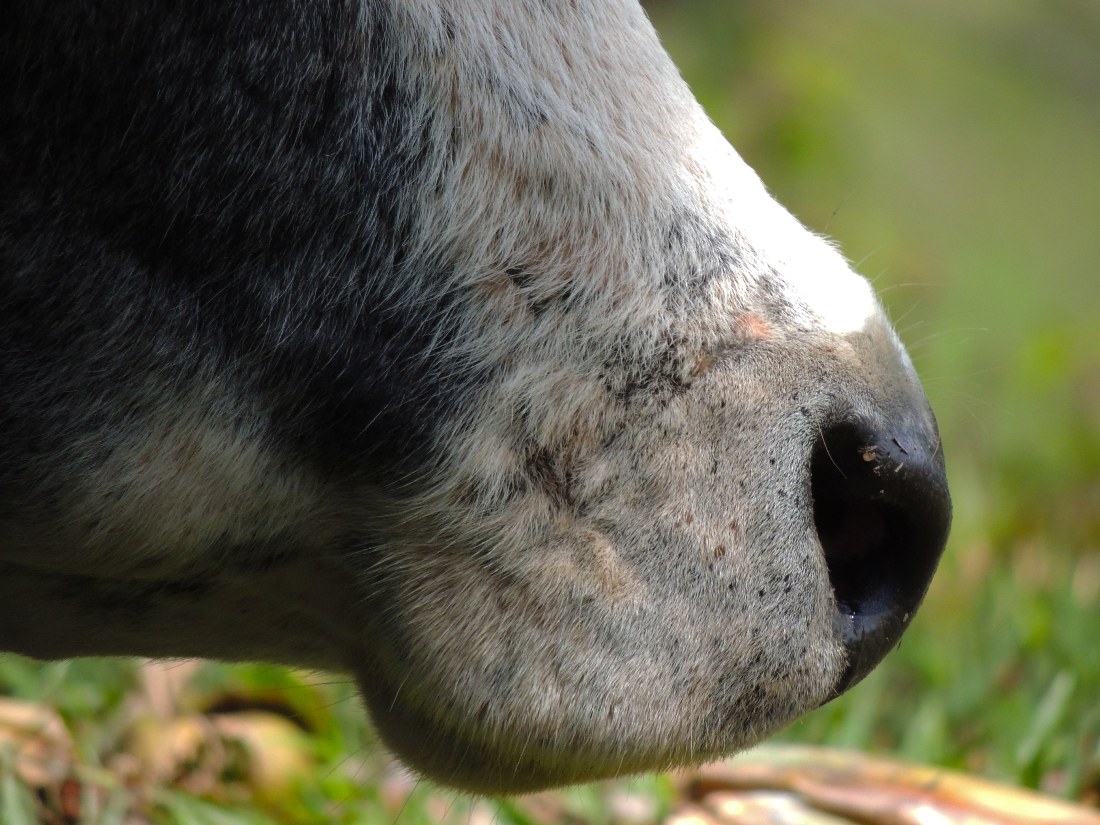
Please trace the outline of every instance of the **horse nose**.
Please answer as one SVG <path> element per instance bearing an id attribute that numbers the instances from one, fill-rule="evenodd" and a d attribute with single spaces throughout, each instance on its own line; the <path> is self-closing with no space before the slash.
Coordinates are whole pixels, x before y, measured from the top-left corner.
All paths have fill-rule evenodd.
<path id="1" fill-rule="evenodd" d="M 951 508 L 942 453 L 934 423 L 894 428 L 870 425 L 860 420 L 844 420 L 823 429 L 811 457 L 811 484 L 816 529 L 823 549 L 837 610 L 835 622 L 848 655 L 848 665 L 835 687 L 836 696 L 867 675 L 897 643 L 924 596 L 944 548 L 950 526 Z"/>

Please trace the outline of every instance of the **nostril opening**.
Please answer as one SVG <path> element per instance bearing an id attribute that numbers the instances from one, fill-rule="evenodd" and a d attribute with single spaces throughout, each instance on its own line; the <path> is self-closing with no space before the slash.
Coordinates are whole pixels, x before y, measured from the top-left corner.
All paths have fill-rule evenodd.
<path id="1" fill-rule="evenodd" d="M 841 425 L 823 433 L 814 450 L 811 465 L 811 482 L 815 524 L 825 558 L 831 583 L 840 611 L 856 614 L 875 612 L 888 595 L 884 590 L 892 589 L 887 574 L 885 548 L 890 541 L 891 525 L 896 525 L 896 514 L 888 513 L 888 508 L 874 497 L 869 489 L 864 457 L 872 452 L 853 426 Z"/>
<path id="2" fill-rule="evenodd" d="M 881 434 L 857 422 L 845 421 L 823 430 L 811 456 L 811 488 L 815 524 L 838 608 L 838 622 L 851 659 L 846 685 L 862 677 L 893 647 L 923 597 L 945 543 L 950 513 L 942 462 L 925 444 L 907 437 Z"/>

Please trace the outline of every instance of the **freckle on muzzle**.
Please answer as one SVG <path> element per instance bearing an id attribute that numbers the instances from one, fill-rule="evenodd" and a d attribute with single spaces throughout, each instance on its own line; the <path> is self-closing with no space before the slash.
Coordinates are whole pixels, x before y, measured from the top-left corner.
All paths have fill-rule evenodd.
<path id="1" fill-rule="evenodd" d="M 938 435 L 922 428 L 875 429 L 859 421 L 845 420 L 823 430 L 811 458 L 811 484 L 815 523 L 838 608 L 835 620 L 848 654 L 848 665 L 834 687 L 832 699 L 862 679 L 896 645 L 923 598 L 946 543 L 951 517 L 951 505 Z"/>

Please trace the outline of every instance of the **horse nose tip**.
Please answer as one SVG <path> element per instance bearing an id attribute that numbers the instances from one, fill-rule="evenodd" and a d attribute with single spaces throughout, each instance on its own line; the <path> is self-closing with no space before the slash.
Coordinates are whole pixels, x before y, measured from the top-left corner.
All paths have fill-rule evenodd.
<path id="1" fill-rule="evenodd" d="M 835 597 L 837 629 L 847 651 L 848 665 L 835 687 L 834 697 L 859 681 L 896 645 L 923 598 L 944 548 L 951 520 L 951 506 L 942 454 L 934 424 L 927 426 L 873 427 L 859 420 L 845 420 L 823 429 L 811 457 L 811 483 L 815 523 Z"/>

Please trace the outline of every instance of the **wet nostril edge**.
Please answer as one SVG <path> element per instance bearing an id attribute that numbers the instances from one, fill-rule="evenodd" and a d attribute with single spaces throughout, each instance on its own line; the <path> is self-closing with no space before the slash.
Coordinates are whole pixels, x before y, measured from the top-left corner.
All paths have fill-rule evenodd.
<path id="1" fill-rule="evenodd" d="M 902 431 L 876 431 L 855 421 L 843 421 L 823 430 L 811 456 L 811 485 L 816 529 L 823 549 L 838 608 L 837 621 L 849 656 L 848 668 L 835 689 L 838 694 L 860 680 L 894 647 L 924 596 L 946 542 L 951 512 L 942 455 L 929 436 Z"/>

